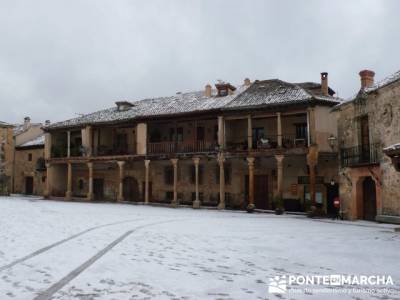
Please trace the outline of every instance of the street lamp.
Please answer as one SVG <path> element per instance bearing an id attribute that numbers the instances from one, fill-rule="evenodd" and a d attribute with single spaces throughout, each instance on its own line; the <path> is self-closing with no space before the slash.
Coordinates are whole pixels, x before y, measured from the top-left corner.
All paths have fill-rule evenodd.
<path id="1" fill-rule="evenodd" d="M 337 138 L 335 136 L 331 135 L 330 136 L 328 139 L 328 142 L 331 148 L 333 149 L 336 143 Z"/>

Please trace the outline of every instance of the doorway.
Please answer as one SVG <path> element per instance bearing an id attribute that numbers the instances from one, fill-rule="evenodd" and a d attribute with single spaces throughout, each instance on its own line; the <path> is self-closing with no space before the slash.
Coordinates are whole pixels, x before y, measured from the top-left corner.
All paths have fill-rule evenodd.
<path id="1" fill-rule="evenodd" d="M 104 198 L 104 179 L 102 178 L 97 178 L 93 179 L 93 190 L 94 200 L 103 200 Z"/>
<path id="2" fill-rule="evenodd" d="M 29 176 L 25 177 L 25 194 L 30 195 L 34 194 L 33 193 L 33 178 L 32 176 Z"/>
<path id="3" fill-rule="evenodd" d="M 326 185 L 327 195 L 327 214 L 330 215 L 334 215 L 336 214 L 336 210 L 334 206 L 334 199 L 339 196 L 339 187 L 338 183 L 334 183 L 336 184 L 328 184 Z"/>
<path id="4" fill-rule="evenodd" d="M 363 182 L 362 189 L 363 187 L 363 218 L 364 220 L 375 221 L 376 216 L 377 212 L 376 195 L 376 188 L 374 180 L 370 177 L 366 177 Z"/>
<path id="5" fill-rule="evenodd" d="M 140 195 L 137 180 L 133 177 L 125 177 L 123 180 L 123 196 L 125 201 L 135 202 L 139 202 L 141 198 Z"/>
<path id="6" fill-rule="evenodd" d="M 268 196 L 268 176 L 266 175 L 255 175 L 254 178 L 254 203 L 256 208 L 261 209 L 271 209 Z M 245 179 L 245 191 L 246 197 L 248 200 L 249 190 L 249 176 L 247 175 Z"/>

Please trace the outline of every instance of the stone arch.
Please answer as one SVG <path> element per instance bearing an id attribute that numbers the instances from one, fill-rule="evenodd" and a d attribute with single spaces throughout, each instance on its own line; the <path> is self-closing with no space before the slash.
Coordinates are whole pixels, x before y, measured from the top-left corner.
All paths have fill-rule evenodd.
<path id="1" fill-rule="evenodd" d="M 356 168 L 351 171 L 352 185 L 352 192 L 351 219 L 365 219 L 365 202 L 367 198 L 372 195 L 365 195 L 366 192 L 371 193 L 375 193 L 375 207 L 376 215 L 380 214 L 382 209 L 381 188 L 381 174 L 379 166 L 369 167 Z M 372 219 L 369 216 L 368 219 Z"/>

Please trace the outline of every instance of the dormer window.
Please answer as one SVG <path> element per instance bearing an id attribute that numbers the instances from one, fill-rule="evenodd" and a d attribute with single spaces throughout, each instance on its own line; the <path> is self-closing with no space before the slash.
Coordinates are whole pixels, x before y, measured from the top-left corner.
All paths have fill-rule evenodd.
<path id="1" fill-rule="evenodd" d="M 236 88 L 229 83 L 219 83 L 215 85 L 215 86 L 218 92 L 217 95 L 218 97 L 222 97 L 226 96 L 236 90 Z"/>
<path id="2" fill-rule="evenodd" d="M 126 111 L 130 109 L 130 108 L 134 106 L 131 102 L 125 101 L 118 101 L 116 102 L 115 102 L 117 106 L 117 110 L 120 111 Z"/>

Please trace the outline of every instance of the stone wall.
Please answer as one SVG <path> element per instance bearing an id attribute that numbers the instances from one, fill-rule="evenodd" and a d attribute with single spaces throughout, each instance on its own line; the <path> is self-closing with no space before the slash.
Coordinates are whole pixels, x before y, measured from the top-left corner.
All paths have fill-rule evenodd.
<path id="1" fill-rule="evenodd" d="M 378 209 L 378 213 L 394 216 L 400 216 L 400 172 L 396 171 L 390 160 L 381 150 L 390 145 L 400 142 L 400 81 L 369 94 L 365 100 L 365 104 L 360 111 L 353 102 L 343 105 L 337 113 L 338 121 L 338 141 L 342 147 L 351 147 L 359 144 L 359 123 L 357 117 L 364 112 L 368 114 L 370 135 L 370 142 L 373 144 L 378 144 L 378 154 L 380 158 L 379 168 L 380 180 L 377 184 L 380 185 L 382 198 L 376 201 L 382 205 Z M 347 210 L 355 209 L 355 207 L 351 207 L 351 193 L 353 188 L 350 183 L 355 173 L 349 168 L 341 168 L 340 173 L 341 177 L 340 182 L 341 183 L 340 192 L 343 206 Z"/>
<path id="2" fill-rule="evenodd" d="M 42 171 L 36 170 L 37 166 L 38 160 L 44 158 L 44 148 L 38 148 L 34 149 L 24 149 L 26 150 L 18 149 L 15 152 L 15 153 L 14 193 L 26 193 L 25 187 L 26 177 L 33 177 L 33 194 L 38 195 L 42 195 L 44 191 L 46 183 L 46 174 L 45 170 Z M 29 155 L 31 155 L 31 160 L 29 160 Z"/>

